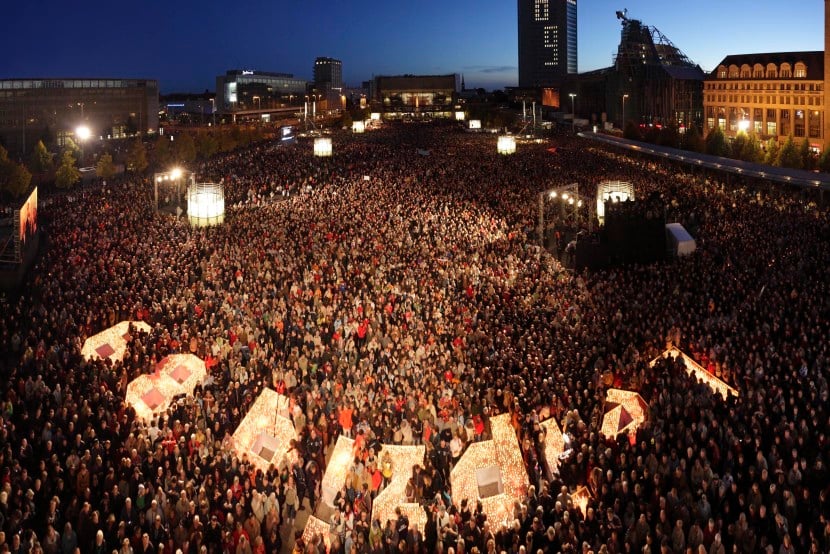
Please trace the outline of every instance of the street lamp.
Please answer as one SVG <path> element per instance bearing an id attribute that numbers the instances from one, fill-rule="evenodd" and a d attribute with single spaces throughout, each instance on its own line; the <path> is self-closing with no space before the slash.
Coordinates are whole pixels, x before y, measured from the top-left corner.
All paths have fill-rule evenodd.
<path id="1" fill-rule="evenodd" d="M 575 131 L 575 97 L 578 96 L 574 93 L 569 93 L 570 99 L 571 97 L 572 107 L 572 131 Z"/>
<path id="2" fill-rule="evenodd" d="M 91 130 L 86 125 L 82 125 L 77 127 L 75 131 L 75 135 L 78 140 L 79 152 L 80 158 L 79 162 L 79 166 L 84 167 L 84 156 L 83 143 L 89 139 L 91 135 Z"/>
<path id="3" fill-rule="evenodd" d="M 621 127 L 622 129 L 625 125 L 625 109 L 626 99 L 628 99 L 629 95 L 627 94 L 623 94 L 622 97 L 622 122 Z"/>
<path id="4" fill-rule="evenodd" d="M 80 141 L 84 141 L 88 139 L 91 135 L 91 131 L 90 131 L 89 127 L 83 125 L 78 127 L 77 127 L 75 132 L 76 136 Z"/>

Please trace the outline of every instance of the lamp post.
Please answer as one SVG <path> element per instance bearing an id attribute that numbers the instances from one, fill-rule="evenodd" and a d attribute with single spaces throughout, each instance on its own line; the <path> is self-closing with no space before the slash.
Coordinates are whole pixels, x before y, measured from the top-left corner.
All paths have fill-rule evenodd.
<path id="1" fill-rule="evenodd" d="M 83 167 L 83 162 L 84 154 L 83 143 L 91 136 L 91 132 L 88 126 L 82 125 L 77 127 L 75 131 L 75 135 L 78 140 L 78 144 L 80 151 L 80 155 L 79 166 Z"/>
<path id="2" fill-rule="evenodd" d="M 574 93 L 569 93 L 570 99 L 571 97 L 572 107 L 572 131 L 575 131 L 575 97 L 578 96 Z"/>
<path id="3" fill-rule="evenodd" d="M 170 172 L 170 178 L 176 182 L 177 206 L 179 208 L 181 204 L 180 195 L 180 180 L 182 176 L 182 171 L 179 167 L 174 167 Z"/>
<path id="4" fill-rule="evenodd" d="M 625 124 L 625 109 L 626 99 L 628 99 L 629 95 L 627 94 L 623 94 L 622 97 L 622 119 L 621 128 L 624 128 Z"/>

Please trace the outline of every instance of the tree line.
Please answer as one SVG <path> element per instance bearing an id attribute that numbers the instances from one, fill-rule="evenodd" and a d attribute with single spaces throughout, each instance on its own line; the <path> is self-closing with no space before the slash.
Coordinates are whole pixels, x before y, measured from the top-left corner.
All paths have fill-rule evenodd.
<path id="1" fill-rule="evenodd" d="M 181 132 L 175 135 L 159 136 L 149 141 L 138 138 L 131 141 L 126 148 L 105 148 L 97 158 L 95 165 L 96 177 L 105 180 L 112 178 L 118 171 L 118 166 L 122 164 L 128 173 L 142 174 L 151 168 L 165 170 L 174 164 L 185 164 L 209 158 L 219 153 L 228 152 L 271 137 L 262 127 L 247 127 L 234 126 L 207 130 L 196 130 Z M 69 189 L 81 180 L 80 164 L 82 157 L 80 148 L 71 138 L 67 138 L 61 150 L 56 153 L 49 152 L 42 140 L 37 143 L 28 159 L 22 164 L 10 159 L 6 150 L 0 145 L 0 193 L 3 197 L 15 199 L 24 197 L 30 190 L 33 179 L 36 184 L 53 184 L 58 188 Z"/>
<path id="2" fill-rule="evenodd" d="M 830 173 L 830 145 L 818 155 L 812 150 L 808 139 L 797 140 L 790 134 L 782 145 L 775 137 L 763 142 L 755 132 L 740 131 L 733 140 L 729 140 L 718 125 L 704 137 L 697 127 L 693 126 L 682 133 L 675 127 L 649 127 L 645 129 L 636 126 L 632 121 L 625 126 L 624 137 L 626 138 L 684 150 L 791 169 L 819 170 Z"/>

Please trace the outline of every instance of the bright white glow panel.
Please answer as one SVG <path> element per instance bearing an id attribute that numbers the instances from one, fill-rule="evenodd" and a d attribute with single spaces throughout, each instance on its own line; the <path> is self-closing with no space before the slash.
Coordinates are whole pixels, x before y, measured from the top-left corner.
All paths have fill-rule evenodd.
<path id="1" fill-rule="evenodd" d="M 140 331 L 148 333 L 152 330 L 149 325 L 141 321 L 122 321 L 114 326 L 88 338 L 84 343 L 82 350 L 82 356 L 86 359 L 109 359 L 114 362 L 122 359 L 126 350 L 128 331 L 131 323 L 135 329 L 134 334 Z"/>
<path id="2" fill-rule="evenodd" d="M 451 473 L 453 503 L 460 503 L 465 498 L 470 502 L 482 501 L 484 512 L 495 526 L 507 523 L 512 520 L 513 503 L 522 500 L 527 491 L 529 481 L 522 457 L 516 434 L 510 423 L 510 414 L 503 414 L 490 419 L 493 440 L 471 443 Z M 500 493 L 482 498 L 479 487 L 479 470 L 488 470 L 496 465 L 500 473 Z"/>
<path id="3" fill-rule="evenodd" d="M 662 354 L 650 362 L 649 366 L 652 368 L 660 357 L 664 358 L 670 356 L 674 357 L 681 356 L 685 365 L 687 373 L 694 375 L 695 379 L 703 381 L 713 392 L 719 394 L 725 400 L 730 392 L 734 397 L 739 397 L 739 392 L 717 377 L 708 372 L 707 370 L 693 359 L 675 347 L 671 347 Z"/>
<path id="4" fill-rule="evenodd" d="M 372 510 L 372 519 L 379 519 L 384 527 L 387 520 L 396 520 L 395 509 L 399 507 L 402 513 L 408 517 L 410 524 L 416 526 L 423 534 L 426 522 L 426 514 L 420 504 L 407 502 L 405 491 L 407 483 L 412 474 L 412 468 L 416 465 L 423 466 L 425 451 L 425 446 L 407 446 L 383 445 L 378 458 L 382 460 L 388 451 L 393 461 L 392 477 L 387 487 L 380 492 L 373 503 Z"/>
<path id="5" fill-rule="evenodd" d="M 481 121 L 479 120 L 470 120 L 469 123 L 469 129 L 481 129 Z"/>
<path id="6" fill-rule="evenodd" d="M 279 468 L 291 445 L 291 441 L 298 438 L 292 421 L 288 417 L 288 398 L 270 389 L 264 389 L 233 434 L 233 446 L 235 453 L 239 459 L 246 458 L 265 473 L 271 464 Z M 295 462 L 295 457 L 288 457 L 287 462 Z"/>
<path id="7" fill-rule="evenodd" d="M 322 481 L 322 499 L 328 506 L 333 507 L 334 498 L 344 483 L 349 470 L 353 466 L 354 454 L 354 440 L 340 434 L 333 450 Z"/>
<path id="8" fill-rule="evenodd" d="M 456 111 L 455 114 L 455 119 L 458 121 L 464 121 L 465 119 L 465 112 L 461 111 Z"/>
<path id="9" fill-rule="evenodd" d="M 208 226 L 222 223 L 224 219 L 225 207 L 224 191 L 221 184 L 204 183 L 189 186 L 187 193 L 187 211 L 190 224 L 196 226 Z"/>
<path id="10" fill-rule="evenodd" d="M 331 157 L 333 152 L 332 142 L 331 138 L 325 137 L 320 138 L 316 138 L 314 142 L 314 155 L 318 157 Z"/>
<path id="11" fill-rule="evenodd" d="M 177 392 L 180 385 L 167 375 L 161 374 L 148 375 L 144 374 L 128 383 L 125 401 L 135 409 L 137 416 L 145 422 L 149 422 L 155 414 L 163 413 L 169 407 L 171 399 Z"/>
<path id="12" fill-rule="evenodd" d="M 514 154 L 516 151 L 516 144 L 515 137 L 511 136 L 499 136 L 497 144 L 497 150 L 499 154 L 506 155 Z"/>
<path id="13" fill-rule="evenodd" d="M 545 458 L 550 472 L 554 474 L 558 473 L 558 469 L 560 457 L 565 450 L 564 438 L 559 426 L 553 417 L 539 424 L 545 432 L 544 447 Z"/>
<path id="14" fill-rule="evenodd" d="M 365 125 L 363 121 L 355 121 L 354 123 L 353 121 L 352 129 L 353 133 L 364 133 L 365 129 Z"/>

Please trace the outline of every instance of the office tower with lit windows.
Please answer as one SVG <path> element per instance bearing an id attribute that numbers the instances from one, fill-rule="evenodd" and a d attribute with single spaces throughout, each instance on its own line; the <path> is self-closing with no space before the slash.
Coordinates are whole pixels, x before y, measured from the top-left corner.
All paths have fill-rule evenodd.
<path id="1" fill-rule="evenodd" d="M 568 75 L 577 74 L 577 0 L 518 0 L 518 29 L 519 87 L 559 87 Z"/>
<path id="2" fill-rule="evenodd" d="M 314 86 L 319 91 L 341 91 L 343 87 L 342 72 L 342 61 L 327 57 L 319 57 L 315 59 L 314 72 Z"/>

